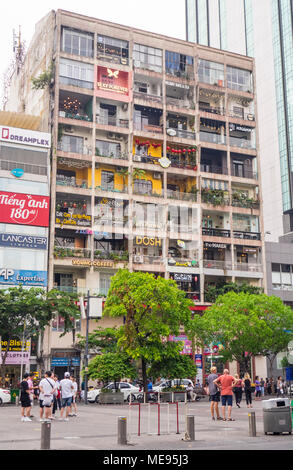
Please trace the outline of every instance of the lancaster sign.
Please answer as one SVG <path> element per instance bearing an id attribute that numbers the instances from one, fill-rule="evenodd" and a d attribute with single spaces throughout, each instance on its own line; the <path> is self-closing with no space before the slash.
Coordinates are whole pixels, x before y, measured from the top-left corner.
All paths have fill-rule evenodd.
<path id="1" fill-rule="evenodd" d="M 46 250 L 47 248 L 47 238 L 38 236 L 18 234 L 6 233 L 2 233 L 0 236 L 0 246 L 8 247 L 23 248 Z"/>
<path id="2" fill-rule="evenodd" d="M 48 227 L 49 225 L 49 196 L 40 196 L 27 194 L 15 193 L 0 191 L 0 222 L 2 223 Z"/>

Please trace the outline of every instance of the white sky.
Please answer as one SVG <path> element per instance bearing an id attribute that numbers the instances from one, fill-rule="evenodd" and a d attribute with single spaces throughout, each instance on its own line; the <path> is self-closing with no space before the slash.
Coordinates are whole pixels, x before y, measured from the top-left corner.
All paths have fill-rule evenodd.
<path id="1" fill-rule="evenodd" d="M 64 0 L 55 1 L 53 0 L 10 0 L 1 4 L 0 37 L 0 109 L 2 109 L 3 75 L 10 64 L 13 57 L 13 28 L 18 35 L 19 26 L 21 25 L 22 39 L 26 41 L 26 46 L 28 46 L 33 35 L 35 24 L 51 10 L 61 9 L 74 12 L 112 22 L 134 27 L 148 31 L 181 39 L 185 39 L 185 0 Z"/>

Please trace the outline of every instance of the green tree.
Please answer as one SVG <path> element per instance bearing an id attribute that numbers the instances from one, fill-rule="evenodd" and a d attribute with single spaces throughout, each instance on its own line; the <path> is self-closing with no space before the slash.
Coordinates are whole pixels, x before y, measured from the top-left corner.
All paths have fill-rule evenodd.
<path id="1" fill-rule="evenodd" d="M 232 282 L 227 282 L 220 280 L 214 285 L 208 285 L 205 290 L 205 301 L 210 303 L 214 303 L 219 295 L 223 295 L 228 292 L 232 291 L 237 293 L 241 293 L 241 292 L 253 294 L 258 294 L 262 293 L 262 289 L 256 286 L 251 285 L 245 282 L 240 284 Z"/>
<path id="2" fill-rule="evenodd" d="M 75 303 L 75 297 L 69 294 L 54 290 L 47 292 L 40 288 L 35 288 L 25 289 L 21 286 L 7 289 L 0 289 L 0 336 L 7 341 L 7 346 L 2 353 L 2 363 L 1 376 L 4 377 L 4 368 L 9 349 L 9 345 L 11 340 L 16 337 L 21 340 L 25 334 L 26 338 L 42 335 L 45 329 L 56 314 L 62 316 L 64 320 L 64 331 L 60 336 L 64 335 L 74 328 L 74 318 L 78 318 L 80 313 L 79 309 Z"/>
<path id="3" fill-rule="evenodd" d="M 157 378 L 161 376 L 170 380 L 175 379 L 180 379 L 189 378 L 193 380 L 196 376 L 197 370 L 196 366 L 193 360 L 189 356 L 178 353 L 173 357 L 164 357 L 159 361 L 155 361 L 151 366 L 148 372 L 151 377 Z"/>
<path id="4" fill-rule="evenodd" d="M 224 348 L 221 352 L 224 360 L 235 360 L 244 366 L 247 371 L 251 356 L 260 355 L 271 356 L 275 357 L 277 353 L 282 351 L 292 337 L 285 331 L 285 327 L 293 330 L 293 312 L 289 307 L 285 306 L 279 298 L 262 294 L 254 294 L 229 292 L 224 295 L 220 295 L 212 306 L 207 309 L 202 317 L 197 316 L 193 319 L 191 328 L 197 339 L 197 343 L 203 347 L 217 341 L 223 344 Z"/>
<path id="5" fill-rule="evenodd" d="M 103 383 L 107 383 L 110 381 L 114 381 L 115 384 L 125 377 L 129 378 L 134 379 L 136 375 L 136 370 L 131 361 L 130 357 L 125 354 L 108 352 L 108 353 L 102 355 L 98 355 L 93 358 L 89 363 L 89 371 L 88 375 L 90 379 L 103 381 Z"/>
<path id="6" fill-rule="evenodd" d="M 88 339 L 89 349 L 94 350 L 97 354 L 106 353 L 112 353 L 117 352 L 118 328 L 103 328 L 99 327 L 88 335 Z M 76 345 L 79 349 L 85 349 L 85 344 L 86 340 L 84 336 L 78 335 L 79 341 Z"/>
<path id="7" fill-rule="evenodd" d="M 147 364 L 155 361 L 159 361 L 164 357 L 172 357 L 177 354 L 178 347 L 174 342 L 168 341 L 169 335 L 178 335 L 180 324 L 188 329 L 191 319 L 190 307 L 194 303 L 185 297 L 185 293 L 179 290 L 174 280 L 167 280 L 160 277 L 156 279 L 154 275 L 148 273 L 138 272 L 131 273 L 127 270 L 119 270 L 112 279 L 104 310 L 104 316 L 125 317 L 125 325 L 119 332 L 118 347 L 133 359 L 141 361 L 144 390 L 147 391 Z"/>

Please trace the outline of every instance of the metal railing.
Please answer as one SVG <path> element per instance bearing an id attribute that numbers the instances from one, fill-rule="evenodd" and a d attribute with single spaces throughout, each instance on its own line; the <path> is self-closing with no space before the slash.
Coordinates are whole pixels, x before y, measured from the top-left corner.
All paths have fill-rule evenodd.
<path id="1" fill-rule="evenodd" d="M 242 174 L 238 174 L 240 173 L 232 167 L 231 170 L 231 174 L 232 176 L 244 178 L 249 179 L 258 179 L 258 175 L 257 172 L 254 171 L 243 167 L 243 172 Z"/>
<path id="2" fill-rule="evenodd" d="M 173 199 L 185 201 L 191 201 L 196 202 L 197 200 L 197 194 L 195 193 L 187 193 L 173 190 L 167 189 L 167 198 L 169 199 Z"/>
<path id="3" fill-rule="evenodd" d="M 94 88 L 94 83 L 92 82 L 81 80 L 76 79 L 68 77 L 60 76 L 59 78 L 59 82 L 64 85 L 73 86 L 80 88 L 83 88 L 93 90 Z"/>
<path id="4" fill-rule="evenodd" d="M 59 259 L 66 258 L 90 258 L 91 256 L 91 251 L 90 249 L 82 248 L 75 248 L 67 247 L 55 246 L 54 249 L 54 257 Z"/>
<path id="5" fill-rule="evenodd" d="M 252 240 L 261 240 L 261 234 L 258 232 L 238 231 L 240 230 L 233 229 L 233 237 L 236 238 Z"/>
<path id="6" fill-rule="evenodd" d="M 80 179 L 73 177 L 69 177 L 61 175 L 57 175 L 56 178 L 56 184 L 60 186 L 73 187 L 75 188 L 88 189 L 90 188 L 87 181 L 82 179 Z"/>
<path id="7" fill-rule="evenodd" d="M 243 139 L 230 136 L 229 139 L 230 146 L 233 146 L 241 148 L 250 149 L 255 149 L 256 147 L 255 143 L 250 140 Z"/>
<path id="8" fill-rule="evenodd" d="M 205 112 L 213 114 L 224 115 L 225 115 L 225 108 L 221 107 L 215 107 L 209 106 L 199 105 L 199 110 Z"/>
<path id="9" fill-rule="evenodd" d="M 228 261 L 218 260 L 208 260 L 204 259 L 203 262 L 203 266 L 204 268 L 215 269 L 232 269 L 232 263 Z"/>
<path id="10" fill-rule="evenodd" d="M 109 54 L 108 54 L 104 52 L 97 51 L 97 59 L 101 61 L 118 64 L 127 65 L 129 64 L 129 60 L 128 57 L 123 57 L 119 55 Z"/>
<path id="11" fill-rule="evenodd" d="M 83 112 L 78 113 L 74 114 L 75 113 L 69 113 L 62 110 L 59 110 L 59 116 L 62 117 L 66 118 L 71 119 L 82 121 L 92 122 L 92 118 L 91 118 L 86 114 Z"/>
<path id="12" fill-rule="evenodd" d="M 141 99 L 147 101 L 149 101 L 160 104 L 162 103 L 162 97 L 158 95 L 153 95 L 148 93 L 140 92 L 135 91 L 133 94 L 135 99 Z"/>
<path id="13" fill-rule="evenodd" d="M 159 265 L 163 264 L 163 258 L 162 256 L 148 255 L 133 255 L 133 263 L 138 264 L 146 264 L 144 263 L 150 264 L 154 264 Z"/>
<path id="14" fill-rule="evenodd" d="M 230 230 L 211 228 L 202 228 L 202 235 L 206 236 L 221 237 L 226 238 L 230 238 L 231 236 L 231 232 Z"/>
<path id="15" fill-rule="evenodd" d="M 226 136 L 224 135 L 218 134 L 202 131 L 200 131 L 200 141 L 208 142 L 213 143 L 219 144 L 226 145 Z"/>
<path id="16" fill-rule="evenodd" d="M 168 68 L 167 66 L 165 73 L 166 71 L 166 75 L 183 79 L 190 80 L 194 80 L 195 76 L 194 77 L 194 73 L 192 70 L 188 71 L 184 71 L 176 70 L 172 68 Z"/>
<path id="17" fill-rule="evenodd" d="M 253 263 L 249 263 L 237 263 L 233 266 L 235 270 L 244 271 L 257 272 L 261 272 L 263 268 L 261 264 Z"/>
<path id="18" fill-rule="evenodd" d="M 184 130 L 171 128 L 168 128 L 166 133 L 172 137 L 176 137 L 184 139 L 192 140 L 196 140 L 196 133 L 191 131 Z"/>
<path id="19" fill-rule="evenodd" d="M 129 120 L 120 118 L 112 117 L 113 118 L 107 117 L 105 117 L 97 116 L 96 119 L 97 124 L 106 125 L 116 127 L 128 128 L 129 126 Z"/>
<path id="20" fill-rule="evenodd" d="M 210 173 L 227 175 L 228 173 L 228 168 L 223 166 L 219 166 L 206 164 L 201 164 L 200 167 L 201 171 Z"/>
<path id="21" fill-rule="evenodd" d="M 70 143 L 59 142 L 58 145 L 57 149 L 64 152 L 73 153 L 84 155 L 92 155 L 92 149 L 90 146 L 78 145 L 76 146 L 70 145 Z"/>
<path id="22" fill-rule="evenodd" d="M 255 121 L 255 115 L 253 113 L 245 112 L 241 113 L 233 111 L 229 111 L 229 116 L 245 120 L 251 121 Z"/>
<path id="23" fill-rule="evenodd" d="M 160 134 L 164 133 L 163 132 L 163 127 L 159 125 L 144 124 L 140 123 L 134 122 L 134 130 L 138 131 L 155 133 Z"/>
<path id="24" fill-rule="evenodd" d="M 115 183 L 115 185 L 111 184 L 103 184 L 98 186 L 97 185 L 95 189 L 98 191 L 104 191 L 115 192 L 120 193 L 129 191 L 127 185 Z"/>
<path id="25" fill-rule="evenodd" d="M 167 106 L 172 106 L 185 109 L 195 109 L 195 107 L 194 103 L 188 100 L 189 99 L 184 100 L 177 98 L 166 97 L 166 102 Z"/>
<path id="26" fill-rule="evenodd" d="M 39 175 L 47 175 L 47 166 L 46 166 L 24 163 L 5 160 L 0 160 L 0 170 L 9 171 L 20 168 L 26 173 L 34 174 Z"/>
<path id="27" fill-rule="evenodd" d="M 96 147 L 95 155 L 96 157 L 109 158 L 124 160 L 128 160 L 129 156 L 128 153 L 124 152 L 118 152 L 114 154 L 113 152 L 109 152 L 103 151 L 100 153 L 100 152 Z"/>

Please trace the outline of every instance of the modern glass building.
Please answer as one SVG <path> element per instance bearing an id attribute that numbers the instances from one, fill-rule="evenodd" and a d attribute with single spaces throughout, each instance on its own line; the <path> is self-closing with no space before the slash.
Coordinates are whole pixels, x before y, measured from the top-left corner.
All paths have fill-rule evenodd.
<path id="1" fill-rule="evenodd" d="M 292 124 L 293 114 L 293 0 L 186 0 L 186 22 L 187 40 L 200 44 L 254 57 L 256 65 L 256 78 L 259 126 L 259 142 L 264 204 L 264 217 L 265 231 L 271 232 L 271 240 L 277 240 L 279 235 L 293 231 L 293 128 Z"/>

